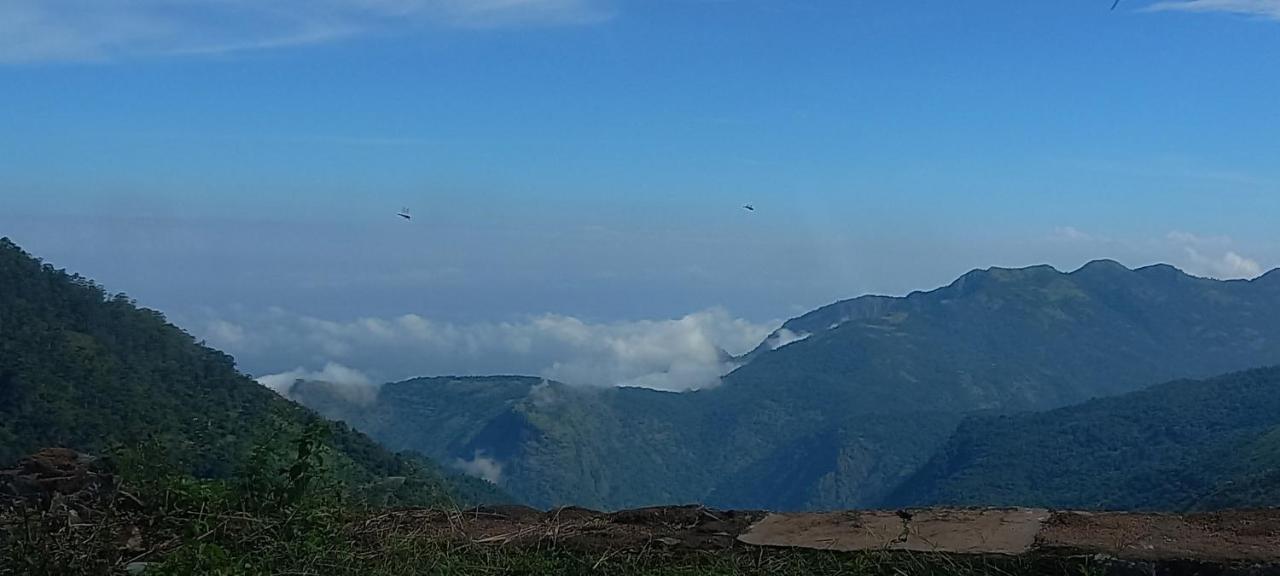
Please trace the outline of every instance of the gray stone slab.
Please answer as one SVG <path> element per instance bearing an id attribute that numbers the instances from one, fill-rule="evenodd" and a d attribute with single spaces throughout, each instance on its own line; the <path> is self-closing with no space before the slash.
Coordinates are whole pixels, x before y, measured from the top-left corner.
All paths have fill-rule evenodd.
<path id="1" fill-rule="evenodd" d="M 893 512 L 863 511 L 821 513 L 771 514 L 755 524 L 739 537 L 740 541 L 751 545 L 845 551 L 894 550 L 975 554 L 1001 554 L 1014 555 L 1028 552 L 1035 543 L 1038 532 L 1051 515 L 1048 510 L 1017 508 L 1013 509 L 934 509 L 912 510 L 908 520 Z"/>

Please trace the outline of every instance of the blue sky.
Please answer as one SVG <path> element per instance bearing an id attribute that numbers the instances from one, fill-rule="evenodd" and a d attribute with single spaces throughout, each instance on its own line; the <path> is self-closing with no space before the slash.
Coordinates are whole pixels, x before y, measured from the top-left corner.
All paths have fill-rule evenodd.
<path id="1" fill-rule="evenodd" d="M 194 0 L 5 0 L 0 3 L 0 230 L 32 251 L 160 308 L 197 333 L 270 332 L 268 310 L 341 324 L 414 315 L 464 331 L 549 316 L 619 330 L 663 318 L 751 324 L 745 343 L 772 322 L 839 298 L 935 287 L 974 267 L 1050 263 L 1067 270 L 1098 256 L 1136 265 L 1165 261 L 1206 276 L 1248 277 L 1280 264 L 1274 217 L 1280 213 L 1280 74 L 1280 0 L 1125 1 L 1113 12 L 1109 2 L 698 0 Z M 256 373 L 341 360 L 333 351 L 293 351 L 219 340 Z M 406 366 L 400 372 L 498 369 L 480 361 L 464 367 Z M 393 217 L 403 205 L 417 214 L 412 224 Z"/>

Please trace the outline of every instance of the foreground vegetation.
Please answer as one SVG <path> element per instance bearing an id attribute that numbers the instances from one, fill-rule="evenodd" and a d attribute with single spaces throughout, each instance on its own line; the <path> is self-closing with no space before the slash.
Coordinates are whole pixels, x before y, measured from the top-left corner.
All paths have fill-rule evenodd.
<path id="1" fill-rule="evenodd" d="M 228 576 L 305 575 L 400 576 L 438 574 L 608 574 L 632 576 L 768 574 L 935 575 L 1100 574 L 1103 568 L 1085 559 L 1014 557 L 963 557 L 880 552 L 852 554 L 756 549 L 739 545 L 712 550 L 669 549 L 655 542 L 612 549 L 595 549 L 549 541 L 510 547 L 426 530 L 422 524 L 384 521 L 394 513 L 375 506 L 335 478 L 323 455 L 323 429 L 315 428 L 285 441 L 256 447 L 253 461 L 228 480 L 198 480 L 179 471 L 154 445 L 135 446 L 94 463 L 94 473 L 112 481 L 84 493 L 54 496 L 53 500 L 0 500 L 0 575 L 74 575 L 137 573 L 155 576 L 201 574 Z M 470 513 L 453 510 L 450 519 Z"/>

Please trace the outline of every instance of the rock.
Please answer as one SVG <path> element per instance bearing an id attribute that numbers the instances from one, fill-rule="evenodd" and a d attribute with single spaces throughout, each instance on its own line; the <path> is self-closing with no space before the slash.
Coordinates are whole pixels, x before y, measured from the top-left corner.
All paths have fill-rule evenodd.
<path id="1" fill-rule="evenodd" d="M 143 574 L 145 572 L 151 567 L 152 563 L 146 562 L 134 562 L 127 565 L 125 568 L 126 573 L 133 575 Z"/>
<path id="2" fill-rule="evenodd" d="M 26 474 L 33 474 L 44 477 L 62 476 L 85 469 L 94 460 L 90 457 L 79 453 L 73 450 L 62 448 L 46 448 L 19 461 L 19 469 Z"/>
<path id="3" fill-rule="evenodd" d="M 42 450 L 21 460 L 16 469 L 0 471 L 0 500 L 4 500 L 13 505 L 33 506 L 46 511 L 63 511 L 80 502 L 92 502 L 114 492 L 115 480 L 113 476 L 95 470 L 94 463 L 96 459 L 68 449 L 52 448 Z"/>

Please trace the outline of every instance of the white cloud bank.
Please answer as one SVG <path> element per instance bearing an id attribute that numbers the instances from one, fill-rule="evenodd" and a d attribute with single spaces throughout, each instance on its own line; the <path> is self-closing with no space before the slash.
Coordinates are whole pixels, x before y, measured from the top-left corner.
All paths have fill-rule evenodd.
<path id="1" fill-rule="evenodd" d="M 286 372 L 259 377 L 257 382 L 283 395 L 288 395 L 293 385 L 299 380 L 320 381 L 334 385 L 336 390 L 349 401 L 361 404 L 371 404 L 376 398 L 377 388 L 369 377 L 357 370 L 330 361 L 320 371 L 310 371 L 300 367 Z"/>
<path id="2" fill-rule="evenodd" d="M 341 323 L 272 309 L 263 314 L 209 319 L 197 333 L 213 346 L 234 354 L 244 369 L 271 373 L 258 381 L 284 393 L 296 379 L 332 381 L 359 389 L 373 381 L 391 381 L 415 376 L 513 374 L 540 376 L 574 385 L 603 386 L 629 386 L 678 391 L 714 386 L 734 366 L 725 353 L 744 354 L 768 336 L 776 324 L 759 324 L 732 317 L 724 309 L 711 309 L 675 319 L 606 323 L 593 323 L 562 315 L 541 315 L 514 322 L 461 324 L 439 322 L 412 314 L 391 318 L 363 318 Z"/>
<path id="3" fill-rule="evenodd" d="M 426 25 L 468 28 L 487 28 L 584 24 L 608 19 L 612 14 L 610 0 L 184 0 L 0 0 L 0 63 L 24 63 L 50 61 L 91 61 L 143 55 L 210 54 L 314 44 L 361 36 L 399 32 Z"/>
<path id="4" fill-rule="evenodd" d="M 1280 0 L 1169 0 L 1157 2 L 1145 8 L 1146 11 L 1159 12 L 1171 11 L 1205 13 L 1231 13 L 1280 20 Z"/>

